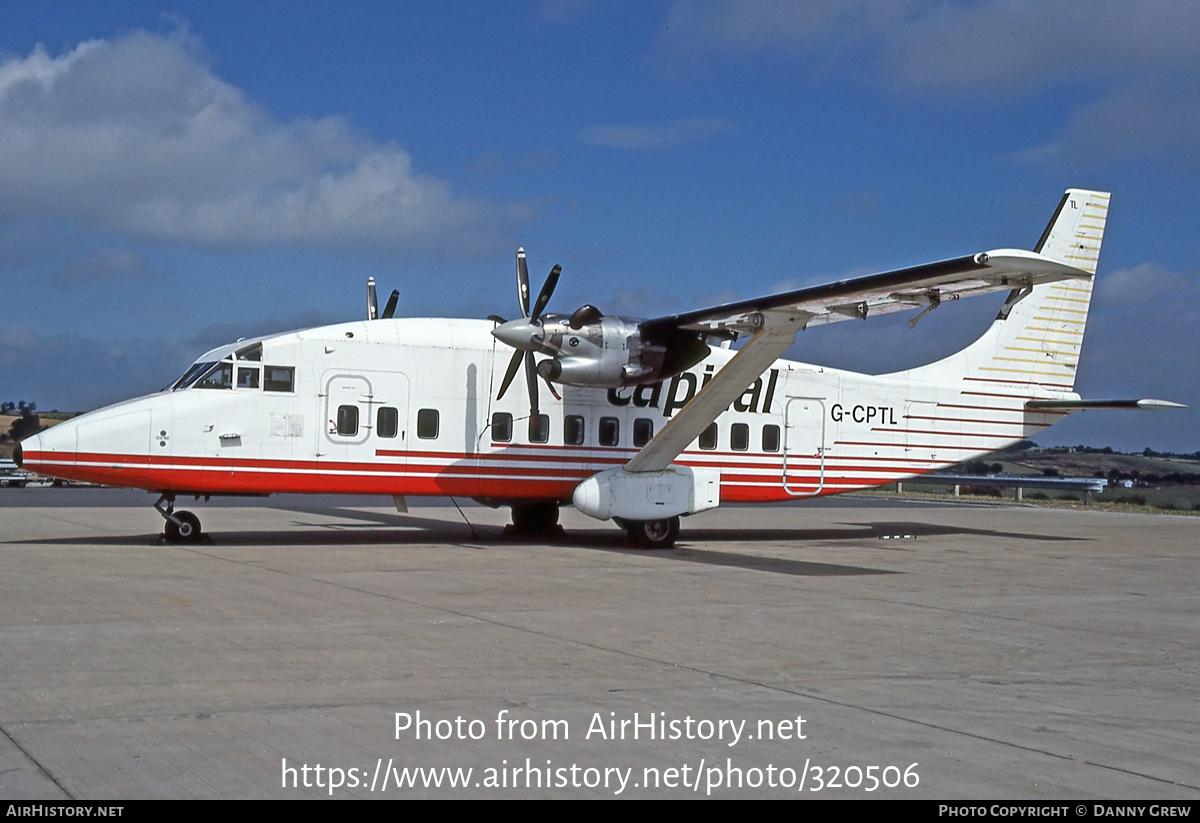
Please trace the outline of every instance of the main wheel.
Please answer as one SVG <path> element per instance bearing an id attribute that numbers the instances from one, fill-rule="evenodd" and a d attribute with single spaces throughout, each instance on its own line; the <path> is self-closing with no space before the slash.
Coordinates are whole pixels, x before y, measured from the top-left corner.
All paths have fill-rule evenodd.
<path id="1" fill-rule="evenodd" d="M 189 511 L 174 512 L 174 516 L 179 522 L 177 523 L 170 519 L 166 520 L 164 532 L 169 542 L 195 542 L 200 539 L 201 531 L 200 519 L 193 513 Z"/>
<path id="2" fill-rule="evenodd" d="M 559 508 L 557 504 L 552 502 L 541 502 L 528 504 L 516 505 L 512 507 L 513 532 L 521 535 L 538 535 L 546 533 L 558 523 L 559 515 Z"/>
<path id="3" fill-rule="evenodd" d="M 645 548 L 669 548 L 673 546 L 679 534 L 680 528 L 680 521 L 678 515 L 667 519 L 644 521 L 623 521 L 622 524 L 634 545 Z"/>

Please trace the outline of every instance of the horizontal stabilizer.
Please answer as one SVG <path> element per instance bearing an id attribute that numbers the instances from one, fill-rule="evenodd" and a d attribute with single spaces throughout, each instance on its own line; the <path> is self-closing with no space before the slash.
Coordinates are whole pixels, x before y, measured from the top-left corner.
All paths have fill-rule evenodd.
<path id="1" fill-rule="evenodd" d="M 1123 410 L 1138 410 L 1143 409 L 1152 410 L 1188 408 L 1183 404 L 1157 399 L 1120 399 L 1116 400 L 1028 400 L 1025 405 L 1026 409 L 1033 411 L 1076 411 L 1096 409 Z"/>

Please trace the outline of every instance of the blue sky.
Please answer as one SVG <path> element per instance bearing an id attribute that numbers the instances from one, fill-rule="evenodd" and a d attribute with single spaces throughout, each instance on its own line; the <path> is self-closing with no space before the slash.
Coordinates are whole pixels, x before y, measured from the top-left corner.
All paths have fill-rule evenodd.
<path id="1" fill-rule="evenodd" d="M 1010 0 L 972 3 L 599 2 L 548 0 L 498 3 L 5 3 L 0 46 L 0 399 L 30 399 L 44 408 L 83 410 L 160 388 L 206 348 L 240 337 L 361 317 L 366 276 L 401 292 L 402 316 L 480 316 L 516 313 L 511 254 L 524 245 L 536 283 L 555 262 L 565 269 L 551 311 L 591 302 L 607 312 L 650 316 L 993 248 L 1033 246 L 1065 187 L 1112 190 L 1113 202 L 1077 387 L 1085 397 L 1157 396 L 1200 406 L 1200 303 L 1195 236 L 1200 145 L 1200 5 L 1178 2 L 1051 4 Z M 994 317 L 996 303 L 981 299 L 939 309 L 910 332 L 902 318 L 843 324 L 803 333 L 793 353 L 799 359 L 874 373 L 914 365 L 963 346 Z M 1195 451 L 1200 412 L 1085 413 L 1048 431 L 1039 441 Z"/>

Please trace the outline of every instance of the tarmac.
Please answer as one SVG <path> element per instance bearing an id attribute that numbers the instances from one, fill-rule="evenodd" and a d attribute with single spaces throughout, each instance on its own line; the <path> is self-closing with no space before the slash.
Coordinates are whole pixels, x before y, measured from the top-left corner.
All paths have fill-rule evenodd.
<path id="1" fill-rule="evenodd" d="M 192 504 L 212 542 L 160 545 L 161 520 L 144 494 L 98 489 L 0 489 L 0 798 L 54 800 L 169 798 L 748 797 L 1084 800 L 1200 799 L 1200 666 L 1198 662 L 1200 518 L 1046 509 L 1010 504 L 903 503 L 876 496 L 797 505 L 723 508 L 687 519 L 675 550 L 632 550 L 617 529 L 565 509 L 562 539 L 514 539 L 500 534 L 508 513 L 441 500 L 402 515 L 370 498 L 280 498 Z"/>

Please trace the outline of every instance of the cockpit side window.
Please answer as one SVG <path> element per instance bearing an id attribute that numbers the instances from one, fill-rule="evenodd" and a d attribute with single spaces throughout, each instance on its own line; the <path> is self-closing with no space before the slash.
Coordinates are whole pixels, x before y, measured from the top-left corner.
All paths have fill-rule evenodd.
<path id="1" fill-rule="evenodd" d="M 258 389 L 260 381 L 259 368 L 239 366 L 237 370 L 237 387 L 240 389 Z"/>
<path id="2" fill-rule="evenodd" d="M 294 367 L 266 365 L 264 371 L 263 390 L 277 392 L 294 392 Z"/>
<path id="3" fill-rule="evenodd" d="M 233 385 L 233 364 L 229 361 L 223 361 L 216 364 L 195 383 L 195 388 L 206 389 L 231 389 Z"/>

